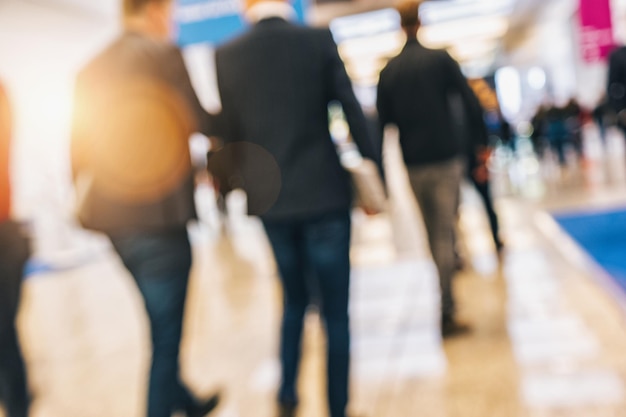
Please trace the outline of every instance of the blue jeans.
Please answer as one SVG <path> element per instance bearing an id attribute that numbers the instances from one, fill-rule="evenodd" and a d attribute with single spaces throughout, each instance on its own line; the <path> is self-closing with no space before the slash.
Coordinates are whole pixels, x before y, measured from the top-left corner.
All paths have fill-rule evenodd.
<path id="1" fill-rule="evenodd" d="M 159 233 L 147 233 L 110 237 L 114 247 L 135 280 L 144 301 L 150 324 L 152 344 L 152 359 L 149 384 L 147 417 L 170 417 L 174 411 L 186 410 L 194 405 L 194 399 L 179 379 L 179 347 L 182 333 L 183 317 L 189 276 L 192 260 L 191 250 L 186 229 Z"/>
<path id="2" fill-rule="evenodd" d="M 283 287 L 284 301 L 284 310 L 281 332 L 280 355 L 282 367 L 282 377 L 278 401 L 283 404 L 297 405 L 296 384 L 301 352 L 301 344 L 304 316 L 311 299 L 310 288 L 307 284 L 307 277 L 313 276 L 317 280 L 316 288 L 319 292 L 321 313 L 324 321 L 327 338 L 327 358 L 328 398 L 331 417 L 345 417 L 349 386 L 350 339 L 348 306 L 350 277 L 350 261 L 349 257 L 351 230 L 351 221 L 349 212 L 327 214 L 311 219 L 295 221 L 264 221 L 264 226 L 273 249 Z"/>

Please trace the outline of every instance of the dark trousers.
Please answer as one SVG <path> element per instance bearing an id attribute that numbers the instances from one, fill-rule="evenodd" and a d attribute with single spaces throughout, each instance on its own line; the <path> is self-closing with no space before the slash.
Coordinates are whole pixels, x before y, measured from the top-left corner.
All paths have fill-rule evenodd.
<path id="1" fill-rule="evenodd" d="M 569 140 L 565 137 L 550 137 L 549 142 L 550 145 L 558 157 L 558 162 L 559 160 L 560 165 L 564 166 L 567 162 L 566 157 L 566 146 Z"/>
<path id="2" fill-rule="evenodd" d="M 280 353 L 282 368 L 282 378 L 278 401 L 283 404 L 296 405 L 298 401 L 296 387 L 301 351 L 301 345 L 304 315 L 311 300 L 310 288 L 307 283 L 307 277 L 314 277 L 327 337 L 327 371 L 329 408 L 331 417 L 345 417 L 348 400 L 349 380 L 350 345 L 349 316 L 348 310 L 350 275 L 350 255 L 351 221 L 349 212 L 333 213 L 307 220 L 274 222 L 264 221 L 264 226 L 273 249 L 283 287 L 284 301 L 284 308 L 281 332 Z"/>
<path id="3" fill-rule="evenodd" d="M 26 417 L 28 413 L 28 396 L 25 369 L 15 325 L 15 321 L 19 306 L 20 293 L 24 266 L 29 254 L 29 245 L 28 240 L 15 223 L 7 221 L 0 224 L 0 401 L 5 404 L 9 417 Z"/>
<path id="4" fill-rule="evenodd" d="M 497 250 L 500 250 L 503 246 L 499 236 L 499 221 L 494 207 L 489 180 L 483 183 L 476 181 L 474 177 L 471 174 L 469 177 L 479 194 L 484 204 L 488 218 L 493 239 Z"/>
<path id="5" fill-rule="evenodd" d="M 179 348 L 182 332 L 184 310 L 189 276 L 192 260 L 191 250 L 186 229 L 168 232 L 111 237 L 112 243 L 127 268 L 134 278 L 144 301 L 150 324 L 152 344 L 152 359 L 148 392 L 147 417 L 170 417 L 173 412 L 188 409 L 194 405 L 193 397 L 181 382 L 179 374 Z"/>

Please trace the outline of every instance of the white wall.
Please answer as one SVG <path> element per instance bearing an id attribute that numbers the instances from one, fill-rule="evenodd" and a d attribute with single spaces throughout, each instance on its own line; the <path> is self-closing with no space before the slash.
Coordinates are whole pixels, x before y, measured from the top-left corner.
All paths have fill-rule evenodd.
<path id="1" fill-rule="evenodd" d="M 15 131 L 12 168 L 14 187 L 14 209 L 18 217 L 33 221 L 38 233 L 45 229 L 48 235 L 63 234 L 61 230 L 53 230 L 62 223 L 58 220 L 69 216 L 72 195 L 69 180 L 69 161 L 68 150 L 72 92 L 74 76 L 81 66 L 118 32 L 117 19 L 74 13 L 67 9 L 51 7 L 19 0 L 3 0 L 0 4 L 0 78 L 7 87 L 14 110 Z"/>
<path id="2" fill-rule="evenodd" d="M 116 17 L 120 15 L 121 10 L 122 0 L 28 0 L 32 3 L 37 3 L 49 7 L 53 7 L 58 9 L 62 8 L 67 10 L 70 9 L 107 17 Z"/>

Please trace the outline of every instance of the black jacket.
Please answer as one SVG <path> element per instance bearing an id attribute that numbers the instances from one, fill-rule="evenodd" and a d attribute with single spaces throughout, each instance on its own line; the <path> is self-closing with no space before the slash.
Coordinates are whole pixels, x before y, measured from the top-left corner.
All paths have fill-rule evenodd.
<path id="1" fill-rule="evenodd" d="M 349 177 L 342 167 L 329 132 L 328 103 L 338 100 L 343 107 L 354 140 L 365 157 L 379 161 L 380 157 L 374 150 L 364 116 L 329 31 L 298 26 L 278 18 L 262 20 L 241 37 L 218 49 L 216 53 L 217 78 L 222 104 L 221 124 L 228 154 L 237 161 L 239 178 L 235 181 L 247 191 L 249 213 L 267 220 L 285 220 L 307 218 L 328 212 L 349 209 L 351 202 L 351 190 Z"/>
<path id="2" fill-rule="evenodd" d="M 609 59 L 609 69 L 607 89 L 607 94 L 609 105 L 616 114 L 626 109 L 626 47 L 621 47 L 612 52 Z"/>
<path id="3" fill-rule="evenodd" d="M 160 232 L 184 227 L 189 220 L 195 217 L 194 188 L 187 137 L 194 129 L 210 135 L 213 119 L 202 108 L 192 86 L 180 52 L 175 46 L 156 41 L 128 31 L 87 64 L 77 77 L 71 143 L 72 169 L 79 196 L 78 217 L 84 227 L 115 235 L 143 232 Z"/>
<path id="4" fill-rule="evenodd" d="M 416 40 L 410 40 L 399 55 L 391 60 L 381 73 L 378 89 L 377 106 L 382 127 L 388 124 L 397 124 L 400 134 L 400 140 L 405 162 L 410 167 L 441 162 L 459 156 L 466 155 L 469 147 L 467 142 L 476 143 L 486 142 L 486 137 L 480 104 L 464 78 L 457 63 L 444 50 L 431 50 L 424 47 Z M 460 128 L 472 130 L 461 132 Z"/>

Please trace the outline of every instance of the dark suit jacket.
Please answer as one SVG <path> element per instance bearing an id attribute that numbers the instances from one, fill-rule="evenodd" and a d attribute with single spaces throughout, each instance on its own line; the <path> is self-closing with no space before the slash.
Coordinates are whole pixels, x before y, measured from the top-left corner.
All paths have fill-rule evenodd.
<path id="1" fill-rule="evenodd" d="M 399 55 L 391 60 L 381 74 L 378 89 L 377 106 L 382 127 L 388 124 L 397 124 L 400 134 L 400 140 L 406 164 L 411 167 L 441 162 L 467 153 L 467 141 L 478 142 L 487 138 L 475 136 L 484 134 L 484 124 L 479 103 L 460 70 L 458 65 L 444 50 L 431 50 L 424 47 L 415 40 L 410 40 Z M 459 129 L 470 129 L 460 133 Z"/>
<path id="2" fill-rule="evenodd" d="M 609 104 L 615 113 L 618 113 L 626 108 L 626 47 L 620 47 L 611 53 L 609 60 L 609 66 L 608 85 L 607 92 Z"/>
<path id="3" fill-rule="evenodd" d="M 328 212 L 349 209 L 351 202 L 351 189 L 349 177 L 342 167 L 329 133 L 328 104 L 336 100 L 342 104 L 354 140 L 365 157 L 379 161 L 370 138 L 366 121 L 329 31 L 296 26 L 277 17 L 261 21 L 241 37 L 218 49 L 216 53 L 217 79 L 223 107 L 221 117 L 224 139 L 233 150 L 231 155 L 237 155 L 240 183 L 247 192 L 249 213 L 270 220 L 307 218 Z"/>
<path id="4" fill-rule="evenodd" d="M 174 46 L 156 41 L 128 31 L 87 64 L 77 77 L 75 89 L 75 105 L 71 145 L 73 177 L 77 180 L 97 166 L 102 155 L 93 149 L 108 150 L 115 156 L 115 149 L 124 149 L 125 142 L 141 144 L 146 160 L 159 159 L 155 152 L 165 153 L 162 149 L 153 148 L 150 144 L 155 135 L 159 135 L 172 125 L 161 126 L 162 119 L 190 116 L 189 123 L 190 130 L 199 130 L 207 135 L 211 135 L 211 117 L 203 110 L 193 89 L 180 50 Z M 194 190 L 193 176 L 189 164 L 174 184 L 170 184 L 149 199 L 122 199 L 112 195 L 96 184 L 89 186 L 83 198 L 78 215 L 84 227 L 112 234 L 123 234 L 141 232 L 155 232 L 184 227 L 189 220 L 195 217 Z M 143 121 L 129 120 L 128 110 L 141 110 L 134 106 L 153 106 L 155 117 L 146 123 L 154 126 L 142 126 Z M 171 148 L 179 151 L 182 159 L 189 159 L 188 137 L 176 131 L 171 133 Z M 124 167 L 124 152 L 117 152 L 120 162 L 119 168 L 126 169 L 130 172 L 134 169 L 149 169 L 149 167 Z M 102 130 L 121 133 L 103 138 Z M 142 84 L 147 82 L 155 89 L 139 89 Z M 133 135 L 128 132 L 151 132 L 145 135 Z M 142 97 L 143 92 L 155 95 Z M 161 97 L 164 102 L 159 102 L 154 97 Z M 188 160 L 180 162 L 186 165 Z"/>

